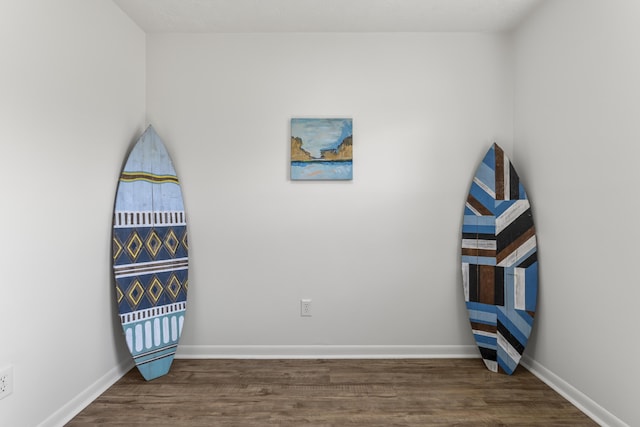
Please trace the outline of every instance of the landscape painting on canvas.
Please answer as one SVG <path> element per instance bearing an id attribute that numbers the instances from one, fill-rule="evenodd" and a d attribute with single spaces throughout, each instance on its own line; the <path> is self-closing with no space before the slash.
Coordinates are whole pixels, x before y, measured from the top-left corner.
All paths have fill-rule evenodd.
<path id="1" fill-rule="evenodd" d="M 352 118 L 294 118 L 291 121 L 291 180 L 352 180 Z"/>

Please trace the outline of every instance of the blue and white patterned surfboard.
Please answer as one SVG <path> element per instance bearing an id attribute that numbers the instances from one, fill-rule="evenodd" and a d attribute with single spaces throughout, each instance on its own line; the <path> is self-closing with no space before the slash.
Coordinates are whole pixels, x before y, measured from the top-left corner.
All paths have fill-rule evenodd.
<path id="1" fill-rule="evenodd" d="M 186 220 L 181 189 L 176 173 L 164 145 L 153 128 L 149 126 L 131 151 L 120 177 L 116 198 L 113 222 L 113 266 L 119 315 L 128 347 L 140 372 L 147 381 L 168 374 L 183 327 L 188 289 L 188 248 Z"/>
<path id="2" fill-rule="evenodd" d="M 530 205 L 524 188 L 512 164 L 499 146 L 495 143 L 489 150 L 477 170 L 472 182 L 465 206 L 462 230 L 461 254 L 464 295 L 474 337 L 486 366 L 491 371 L 512 374 L 517 367 L 530 335 L 537 303 L 538 275 L 537 246 L 534 225 Z"/>

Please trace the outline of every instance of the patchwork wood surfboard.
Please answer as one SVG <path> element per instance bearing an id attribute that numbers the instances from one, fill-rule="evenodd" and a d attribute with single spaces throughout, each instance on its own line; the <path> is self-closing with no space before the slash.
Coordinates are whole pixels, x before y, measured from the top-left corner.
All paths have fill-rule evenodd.
<path id="1" fill-rule="evenodd" d="M 148 381 L 166 374 L 170 369 L 183 327 L 188 289 L 188 246 L 186 220 L 181 188 L 173 166 L 165 147 L 154 129 L 150 125 L 131 150 L 119 180 L 113 220 L 112 251 L 117 301 L 120 319 L 128 347 L 141 374 Z"/>
<path id="2" fill-rule="evenodd" d="M 474 337 L 486 366 L 491 371 L 512 374 L 517 367 L 530 335 L 537 303 L 538 277 L 537 247 L 535 231 L 530 205 L 524 188 L 511 162 L 499 146 L 495 143 L 487 152 L 474 177 L 466 200 L 462 230 L 461 252 L 464 295 Z"/>

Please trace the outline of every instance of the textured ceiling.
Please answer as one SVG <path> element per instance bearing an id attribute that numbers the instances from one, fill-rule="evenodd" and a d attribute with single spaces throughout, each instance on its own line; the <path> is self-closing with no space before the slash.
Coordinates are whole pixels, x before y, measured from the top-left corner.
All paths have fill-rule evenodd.
<path id="1" fill-rule="evenodd" d="M 171 32 L 192 33 L 219 32 L 496 32 L 509 30 L 516 26 L 527 13 L 542 0 L 112 0 L 147 33 Z"/>

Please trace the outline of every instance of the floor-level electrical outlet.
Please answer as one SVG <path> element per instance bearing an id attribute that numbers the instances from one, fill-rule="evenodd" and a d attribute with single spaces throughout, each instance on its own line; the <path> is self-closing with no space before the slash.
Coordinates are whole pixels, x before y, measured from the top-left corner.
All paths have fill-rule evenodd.
<path id="1" fill-rule="evenodd" d="M 0 369 L 0 400 L 12 393 L 13 389 L 13 368 L 10 366 Z"/>
<path id="2" fill-rule="evenodd" d="M 300 315 L 303 317 L 311 317 L 312 315 L 312 301 L 309 299 L 302 299 L 300 302 Z"/>

